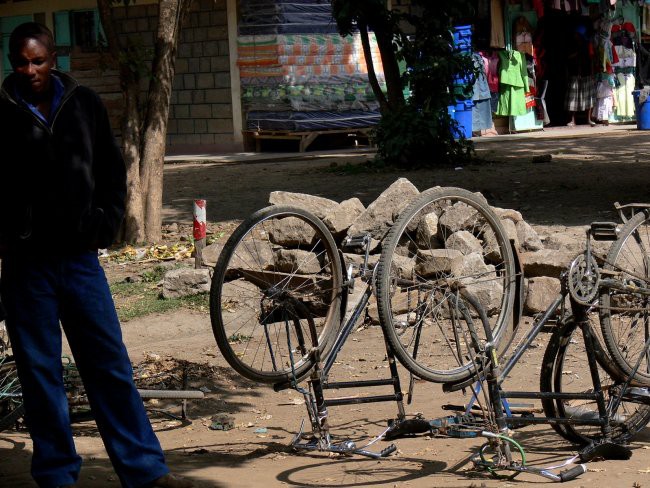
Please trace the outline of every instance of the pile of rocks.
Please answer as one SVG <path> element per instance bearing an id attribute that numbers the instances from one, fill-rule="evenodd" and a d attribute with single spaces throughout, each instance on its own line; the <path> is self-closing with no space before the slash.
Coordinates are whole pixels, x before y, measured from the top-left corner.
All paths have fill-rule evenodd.
<path id="1" fill-rule="evenodd" d="M 379 259 L 382 239 L 402 211 L 420 192 L 408 179 L 399 178 L 366 208 L 358 198 L 352 198 L 339 203 L 329 199 L 311 195 L 277 191 L 270 194 L 269 203 L 276 205 L 291 205 L 303 208 L 320 218 L 334 236 L 339 245 L 346 236 L 367 233 L 372 237 L 369 264 L 374 265 Z M 517 210 L 492 207 L 501 222 L 508 237 L 514 241 L 522 263 L 526 280 L 526 290 L 525 313 L 532 314 L 544 311 L 560 291 L 559 276 L 581 249 L 582 243 L 558 234 L 549 236 L 540 236 Z M 203 250 L 204 265 L 213 268 L 224 244 L 216 243 Z M 459 242 L 446 243 L 446 248 L 470 245 L 460 231 L 453 238 Z M 191 270 L 173 270 L 178 276 L 170 276 L 169 285 L 174 277 L 177 281 L 188 281 L 187 276 L 195 272 Z M 359 254 L 344 252 L 346 263 L 361 264 L 363 256 Z M 284 239 L 289 239 L 295 229 L 278 229 L 278 235 L 285 233 Z M 207 281 L 202 279 L 199 292 L 208 289 Z M 167 296 L 175 296 L 171 286 L 165 286 Z M 202 269 L 201 274 L 209 272 Z M 374 307 L 370 307 L 372 316 Z"/>

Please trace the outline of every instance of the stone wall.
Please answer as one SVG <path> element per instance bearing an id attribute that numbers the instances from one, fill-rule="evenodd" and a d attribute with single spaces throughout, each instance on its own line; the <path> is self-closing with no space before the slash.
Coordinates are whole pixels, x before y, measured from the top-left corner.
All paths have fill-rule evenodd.
<path id="1" fill-rule="evenodd" d="M 226 6 L 225 0 L 195 0 L 182 30 L 178 50 L 167 137 L 168 150 L 172 152 L 198 146 L 206 148 L 224 149 L 233 147 L 233 127 Z M 108 107 L 112 124 L 118 137 L 122 105 L 117 69 L 106 64 L 106 57 L 99 53 L 84 53 L 74 50 L 71 54 L 71 74 L 82 83 L 98 91 Z M 120 8 L 115 11 L 121 35 L 130 36 L 150 57 L 153 52 L 157 22 L 157 5 L 142 5 L 137 3 L 127 8 Z"/>

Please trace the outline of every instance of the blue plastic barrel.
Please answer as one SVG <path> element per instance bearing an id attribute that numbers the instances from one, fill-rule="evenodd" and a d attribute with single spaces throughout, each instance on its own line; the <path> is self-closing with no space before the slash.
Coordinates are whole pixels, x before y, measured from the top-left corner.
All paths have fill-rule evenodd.
<path id="1" fill-rule="evenodd" d="M 455 104 L 448 107 L 448 112 L 458 124 L 457 130 L 455 132 L 454 136 L 457 140 L 461 135 L 468 139 L 472 137 L 472 110 L 474 103 L 472 100 L 465 100 L 463 101 L 457 101 Z"/>
<path id="2" fill-rule="evenodd" d="M 642 130 L 650 130 L 650 99 L 649 99 L 642 103 L 640 103 L 640 90 L 634 90 L 632 93 L 634 99 L 636 116 L 637 125 L 637 129 Z"/>

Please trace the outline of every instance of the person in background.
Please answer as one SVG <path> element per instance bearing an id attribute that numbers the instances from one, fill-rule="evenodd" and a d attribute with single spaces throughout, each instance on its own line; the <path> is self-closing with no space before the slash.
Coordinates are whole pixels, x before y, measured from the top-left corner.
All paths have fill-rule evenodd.
<path id="1" fill-rule="evenodd" d="M 6 78 L 0 91 L 0 145 L 4 154 L 0 162 L 0 255 L 2 262 L 0 291 L 6 314 L 6 324 L 22 388 L 26 423 L 33 441 L 32 475 L 40 488 L 75 486 L 82 462 L 75 449 L 63 379 L 61 325 L 64 330 L 84 384 L 96 423 L 115 471 L 124 487 L 189 488 L 194 483 L 171 474 L 133 381 L 132 369 L 107 281 L 98 260 L 98 249 L 112 244 L 123 219 L 126 188 L 125 164 L 111 132 L 106 110 L 96 93 L 78 84 L 73 78 L 55 70 L 55 47 L 51 31 L 41 24 L 30 22 L 17 26 L 9 38 L 9 58 L 14 72 Z"/>
<path id="2" fill-rule="evenodd" d="M 593 47 L 588 38 L 586 25 L 578 25 L 575 29 L 567 56 L 568 82 L 565 101 L 565 107 L 569 114 L 569 121 L 566 126 L 572 127 L 576 125 L 576 112 L 585 112 L 588 125 L 594 127 L 595 123 L 591 118 L 595 100 L 595 84 L 593 76 Z"/>

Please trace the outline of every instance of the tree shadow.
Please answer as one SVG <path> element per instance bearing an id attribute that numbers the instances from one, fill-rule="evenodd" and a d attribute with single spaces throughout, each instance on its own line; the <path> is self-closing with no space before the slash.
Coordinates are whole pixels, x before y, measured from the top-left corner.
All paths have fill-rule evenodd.
<path id="1" fill-rule="evenodd" d="M 240 220 L 268 204 L 269 192 L 278 190 L 306 193 L 340 201 L 357 196 L 366 206 L 399 177 L 406 177 L 421 190 L 435 186 L 456 186 L 483 193 L 491 205 L 520 211 L 530 224 L 586 225 L 595 220 L 619 220 L 613 208 L 613 202 L 648 201 L 647 179 L 650 172 L 650 151 L 644 136 L 637 131 L 618 131 L 593 137 L 573 138 L 505 140 L 476 144 L 477 154 L 481 161 L 460 168 L 440 167 L 418 170 L 356 173 L 330 171 L 331 159 L 251 164 L 202 164 L 168 166 L 165 171 L 164 217 L 167 222 L 180 221 L 191 222 L 192 201 L 198 193 L 208 199 L 208 217 L 210 221 Z M 549 163 L 533 164 L 533 156 L 552 155 Z M 351 155 L 352 164 L 359 164 L 369 159 Z"/>

